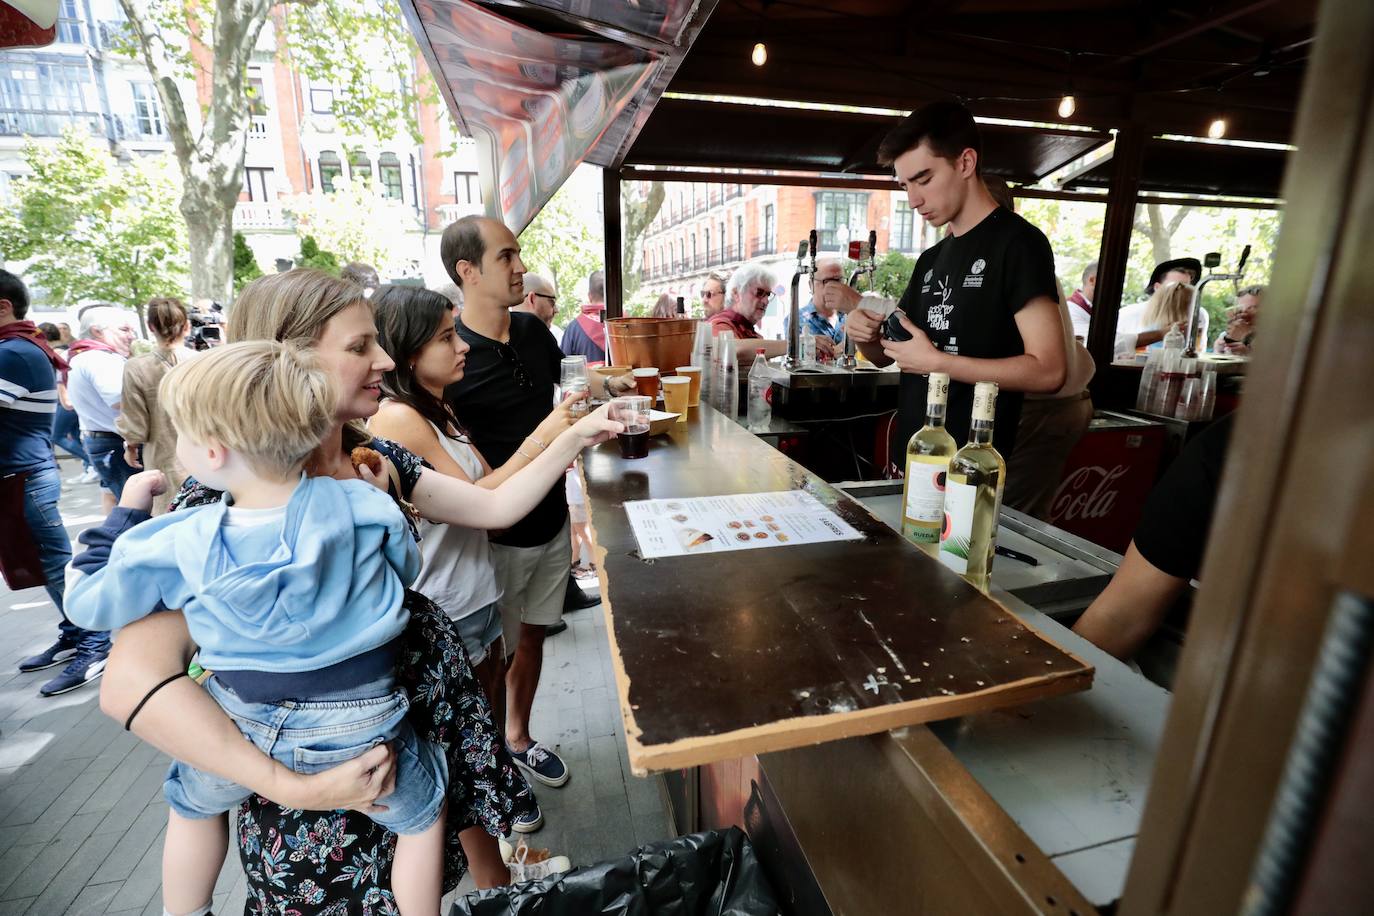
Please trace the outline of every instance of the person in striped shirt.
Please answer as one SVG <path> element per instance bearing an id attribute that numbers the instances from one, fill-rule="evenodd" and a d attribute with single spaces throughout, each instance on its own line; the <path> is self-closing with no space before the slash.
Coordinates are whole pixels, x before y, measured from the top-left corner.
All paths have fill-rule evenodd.
<path id="1" fill-rule="evenodd" d="M 11 486 L 16 496 L 22 491 L 22 520 L 37 552 L 50 597 L 60 615 L 58 640 L 45 650 L 20 661 L 20 672 L 31 672 L 67 663 L 65 671 L 39 689 L 48 696 L 74 689 L 100 676 L 108 646 L 105 634 L 88 632 L 67 621 L 63 608 L 65 567 L 71 558 L 71 546 L 58 509 L 61 481 L 52 449 L 53 425 L 58 402 L 57 376 L 66 367 L 62 357 L 52 350 L 41 331 L 28 319 L 29 295 L 20 277 L 0 269 L 0 478 L 8 503 Z"/>

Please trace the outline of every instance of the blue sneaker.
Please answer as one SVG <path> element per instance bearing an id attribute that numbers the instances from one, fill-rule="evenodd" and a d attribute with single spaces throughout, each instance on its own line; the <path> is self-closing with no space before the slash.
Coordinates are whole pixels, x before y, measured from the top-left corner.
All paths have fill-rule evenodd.
<path id="1" fill-rule="evenodd" d="M 70 639 L 64 635 L 57 641 L 43 652 L 27 657 L 19 662 L 18 669 L 22 674 L 46 669 L 68 661 L 77 653 L 79 645 L 79 639 Z"/>
<path id="2" fill-rule="evenodd" d="M 107 647 L 97 651 L 84 648 L 80 649 L 61 674 L 47 683 L 40 687 L 40 694 L 49 697 L 66 693 L 79 688 L 99 678 L 103 673 L 108 653 Z"/>
<path id="3" fill-rule="evenodd" d="M 559 787 L 567 783 L 570 775 L 566 764 L 556 753 L 536 741 L 525 750 L 518 752 L 508 747 L 510 753 L 516 762 L 540 782 L 551 787 Z"/>
<path id="4" fill-rule="evenodd" d="M 541 808 L 536 803 L 531 810 L 514 818 L 512 822 L 511 828 L 515 833 L 528 834 L 538 831 L 543 825 L 544 821 Z"/>

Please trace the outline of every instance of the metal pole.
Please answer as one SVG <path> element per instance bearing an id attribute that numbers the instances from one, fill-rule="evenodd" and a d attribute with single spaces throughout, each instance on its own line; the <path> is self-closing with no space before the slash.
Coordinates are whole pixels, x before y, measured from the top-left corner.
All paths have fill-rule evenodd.
<path id="1" fill-rule="evenodd" d="M 1088 348 L 1098 368 L 1094 381 L 1094 388 L 1107 377 L 1106 367 L 1110 365 L 1114 354 L 1115 332 L 1119 310 L 1124 297 L 1124 285 L 1147 132 L 1142 124 L 1131 122 L 1122 127 L 1117 136 L 1098 264 L 1098 271 L 1088 341 Z"/>
<path id="2" fill-rule="evenodd" d="M 608 168 L 602 168 L 604 233 L 606 294 L 606 320 L 622 317 L 623 313 L 623 277 L 621 209 L 621 177 L 618 171 Z"/>

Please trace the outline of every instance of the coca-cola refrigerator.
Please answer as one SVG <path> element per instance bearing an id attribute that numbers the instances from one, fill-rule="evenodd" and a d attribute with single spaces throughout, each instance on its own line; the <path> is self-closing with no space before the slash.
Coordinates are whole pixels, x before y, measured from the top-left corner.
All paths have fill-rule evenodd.
<path id="1" fill-rule="evenodd" d="M 1161 423 L 1110 411 L 1099 410 L 1066 462 L 1063 477 L 1052 501 L 1048 521 L 1055 526 L 1119 553 L 1125 552 L 1142 513 L 1145 500 L 1157 479 L 1167 432 Z"/>

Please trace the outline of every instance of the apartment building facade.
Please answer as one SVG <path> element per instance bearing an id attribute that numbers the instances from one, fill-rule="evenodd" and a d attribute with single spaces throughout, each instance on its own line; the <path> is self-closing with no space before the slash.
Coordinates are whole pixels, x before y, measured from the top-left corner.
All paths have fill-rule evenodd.
<path id="1" fill-rule="evenodd" d="M 342 176 L 365 181 L 380 198 L 402 203 L 410 212 L 405 249 L 416 252 L 395 274 L 422 278 L 431 285 L 447 281 L 438 258 L 438 238 L 444 226 L 461 216 L 483 210 L 475 144 L 460 135 L 443 105 L 421 104 L 415 113 L 418 143 L 407 125 L 398 125 L 394 137 L 381 142 L 346 132 L 334 113 L 339 87 L 317 84 L 288 65 L 285 55 L 278 54 L 276 22 L 265 26 L 248 71 L 250 122 L 243 187 L 234 216 L 234 227 L 243 233 L 264 271 L 284 266 L 300 252 L 295 224 L 283 204 L 298 194 L 329 193 Z M 144 66 L 113 51 L 116 39 L 127 26 L 117 0 L 61 0 L 56 43 L 45 48 L 0 51 L 0 201 L 11 179 L 28 171 L 22 153 L 26 140 L 53 141 L 73 125 L 107 141 L 120 159 L 171 152 L 171 145 L 156 92 Z M 205 99 L 206 86 L 187 85 L 186 90 Z M 414 77 L 420 78 L 425 64 L 417 57 Z"/>
<path id="2" fill-rule="evenodd" d="M 726 182 L 666 182 L 663 207 L 645 231 L 640 253 L 641 289 L 654 296 L 665 293 L 696 303 L 703 279 L 712 272 L 726 277 L 744 262 L 756 260 L 770 268 L 778 280 L 779 301 L 769 308 L 769 327 L 780 312 L 785 287 L 795 268 L 797 245 L 816 228 L 820 254 L 844 255 L 851 240 L 866 240 L 871 229 L 877 232 L 879 254 L 895 249 L 913 255 L 922 249 L 923 221 L 910 208 L 902 192 L 883 190 L 858 190 L 771 185 L 754 185 Z"/>

